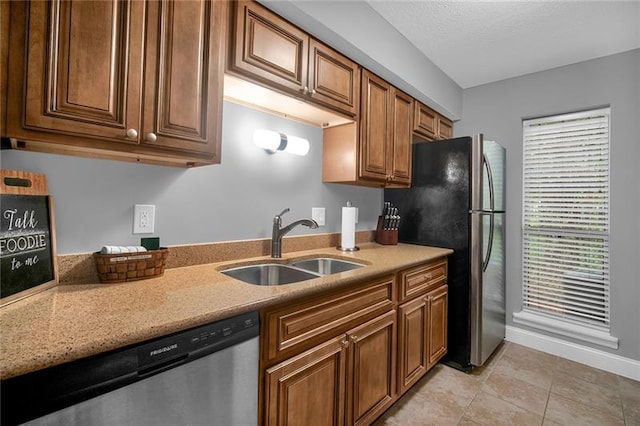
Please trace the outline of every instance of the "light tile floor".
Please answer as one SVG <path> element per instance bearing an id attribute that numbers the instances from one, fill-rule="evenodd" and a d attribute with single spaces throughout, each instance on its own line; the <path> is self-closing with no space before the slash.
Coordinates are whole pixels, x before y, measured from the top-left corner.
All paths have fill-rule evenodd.
<path id="1" fill-rule="evenodd" d="M 462 426 L 485 425 L 541 425 L 545 426 L 564 425 L 613 425 L 640 426 L 640 382 L 636 381 L 512 343 L 504 342 L 483 367 L 467 374 L 440 364 L 436 366 L 384 414 L 373 426 L 458 425 Z"/>

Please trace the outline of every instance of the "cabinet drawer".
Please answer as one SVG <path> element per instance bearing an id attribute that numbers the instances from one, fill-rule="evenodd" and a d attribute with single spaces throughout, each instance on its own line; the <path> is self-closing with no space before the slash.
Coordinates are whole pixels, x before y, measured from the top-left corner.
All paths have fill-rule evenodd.
<path id="1" fill-rule="evenodd" d="M 448 265 L 446 259 L 438 259 L 429 263 L 422 265 L 400 272 L 400 288 L 399 301 L 402 302 L 425 293 L 434 288 L 445 283 L 447 278 Z"/>
<path id="2" fill-rule="evenodd" d="M 268 361 L 295 353 L 311 347 L 319 342 L 346 332 L 351 328 L 380 314 L 392 309 L 395 284 L 393 277 L 389 276 L 357 289 L 351 289 L 347 291 L 329 296 L 321 297 L 308 302 L 266 311 L 263 318 L 263 358 Z"/>

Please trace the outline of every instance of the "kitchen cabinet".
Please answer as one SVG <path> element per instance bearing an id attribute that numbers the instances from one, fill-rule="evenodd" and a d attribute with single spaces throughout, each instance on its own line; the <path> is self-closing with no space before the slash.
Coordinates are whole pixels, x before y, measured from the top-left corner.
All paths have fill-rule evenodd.
<path id="1" fill-rule="evenodd" d="M 395 386 L 396 350 L 396 311 L 393 310 L 348 332 L 347 335 L 349 344 L 348 348 L 349 360 L 347 378 L 347 425 L 369 425 L 393 403 L 396 392 Z"/>
<path id="2" fill-rule="evenodd" d="M 374 281 L 357 285 L 348 290 L 314 298 L 309 301 L 268 309 L 262 312 L 262 368 L 264 376 L 262 392 L 262 423 L 266 425 L 351 424 L 369 424 L 394 402 L 396 395 L 396 327 L 397 315 L 394 305 L 396 291 L 394 276 L 386 276 Z"/>
<path id="3" fill-rule="evenodd" d="M 413 115 L 413 99 L 367 70 L 362 70 L 360 122 L 326 128 L 323 133 L 323 182 L 349 183 L 367 186 L 390 187 L 409 187 L 411 180 L 411 154 Z"/>
<path id="4" fill-rule="evenodd" d="M 234 3 L 234 13 L 232 17 L 232 31 L 227 72 L 257 82 L 267 87 L 352 117 L 357 116 L 359 103 L 360 73 L 358 64 L 311 37 L 306 33 L 256 2 L 248 1 L 239 1 Z"/>
<path id="5" fill-rule="evenodd" d="M 446 260 L 438 260 L 428 264 L 419 266 L 400 273 L 400 294 L 399 301 L 405 301 L 398 306 L 398 390 L 400 394 L 404 393 L 414 384 L 446 354 L 447 348 L 447 326 L 448 288 L 446 284 L 447 268 Z"/>
<path id="6" fill-rule="evenodd" d="M 419 137 L 427 140 L 450 139 L 452 136 L 452 128 L 453 124 L 450 120 L 434 111 L 425 105 L 415 100 L 414 107 L 414 123 L 413 132 Z"/>
<path id="7" fill-rule="evenodd" d="M 93 2 L 56 0 L 49 2 L 11 3 L 12 20 L 7 134 L 16 141 L 14 147 L 19 148 L 188 166 L 220 162 L 221 115 L 224 61 L 226 2 L 188 1 L 99 1 Z"/>

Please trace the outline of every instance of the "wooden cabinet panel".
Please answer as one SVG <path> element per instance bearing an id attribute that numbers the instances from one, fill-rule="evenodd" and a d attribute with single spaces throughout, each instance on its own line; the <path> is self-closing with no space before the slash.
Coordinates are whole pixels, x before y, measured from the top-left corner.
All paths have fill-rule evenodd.
<path id="1" fill-rule="evenodd" d="M 448 314 L 448 286 L 444 285 L 427 294 L 427 301 L 429 305 L 429 335 L 428 368 L 430 368 L 438 362 L 447 352 Z"/>
<path id="2" fill-rule="evenodd" d="M 453 123 L 449 120 L 439 115 L 438 128 L 439 130 L 438 135 L 438 139 L 448 139 L 452 138 L 453 134 L 453 128 L 452 130 Z"/>
<path id="3" fill-rule="evenodd" d="M 347 423 L 356 425 L 369 424 L 380 414 L 390 406 L 396 394 L 395 387 L 396 365 L 396 311 L 393 310 L 348 332 L 349 346 L 349 367 L 347 377 Z"/>
<path id="4" fill-rule="evenodd" d="M 426 293 L 430 290 L 445 283 L 447 279 L 448 267 L 447 259 L 439 259 L 427 264 L 418 266 L 407 270 L 401 271 L 399 278 L 399 301 L 402 302 Z"/>
<path id="5" fill-rule="evenodd" d="M 104 138 L 121 142 L 137 143 L 137 139 L 127 137 L 127 128 L 137 128 L 139 121 L 139 110 L 141 58 L 135 53 L 141 51 L 144 5 L 137 2 L 65 2 L 57 0 L 50 2 L 30 2 L 27 7 L 28 24 L 26 61 L 24 127 L 28 129 L 50 131 L 64 134 Z M 23 119 L 10 120 L 9 136 L 21 135 Z M 14 93 L 10 107 L 19 109 L 23 103 L 21 93 Z M 21 82 L 12 88 L 18 90 Z"/>
<path id="6" fill-rule="evenodd" d="M 301 92 L 306 83 L 308 60 L 308 48 L 309 38 L 307 34 L 274 13 L 254 2 L 248 1 L 237 1 L 235 15 L 235 38 L 233 47 L 231 69 L 272 84 L 276 84 L 295 92 Z"/>
<path id="7" fill-rule="evenodd" d="M 398 359 L 398 384 L 399 392 L 403 393 L 408 389 L 421 377 L 427 372 L 428 366 L 428 306 L 426 297 L 421 297 L 405 303 L 399 306 Z"/>
<path id="8" fill-rule="evenodd" d="M 360 169 L 359 176 L 362 178 L 386 182 L 388 175 L 388 161 L 391 155 L 388 151 L 392 135 L 390 121 L 392 114 L 390 98 L 392 89 L 388 83 L 364 69 L 362 77 L 362 92 L 360 130 Z"/>
<path id="9" fill-rule="evenodd" d="M 267 370 L 265 374 L 265 409 L 264 424 L 268 426 L 281 425 L 295 426 L 324 425 L 331 426 L 344 425 L 345 374 L 347 341 L 344 335 L 316 347 L 300 355 L 283 362 Z"/>
<path id="10" fill-rule="evenodd" d="M 452 138 L 452 128 L 453 124 L 450 120 L 434 111 L 425 105 L 415 100 L 414 107 L 414 123 L 413 132 L 420 137 L 429 140 L 448 139 Z"/>
<path id="11" fill-rule="evenodd" d="M 310 347 L 325 339 L 345 332 L 355 325 L 375 317 L 381 313 L 391 309 L 395 290 L 393 277 L 386 277 L 359 289 L 354 289 L 334 295 L 318 298 L 302 304 L 291 305 L 268 311 L 265 316 L 263 323 L 263 347 L 267 352 L 262 356 L 269 361 Z"/>
<path id="12" fill-rule="evenodd" d="M 436 139 L 437 128 L 438 124 L 437 119 L 437 113 L 416 100 L 414 110 L 414 132 L 430 140 Z"/>
<path id="13" fill-rule="evenodd" d="M 29 150 L 185 166 L 220 163 L 221 115 L 227 2 L 188 1 L 55 1 L 12 2 L 12 45 L 7 136 L 15 140 L 12 147 Z"/>
<path id="14" fill-rule="evenodd" d="M 222 86 L 224 63 L 221 51 L 224 20 L 223 2 L 177 2 L 149 2 L 147 19 L 148 27 L 144 88 L 145 98 L 142 142 L 146 144 L 207 153 L 219 159 L 220 153 L 219 133 L 216 125 L 221 122 Z"/>
<path id="15" fill-rule="evenodd" d="M 354 116 L 358 114 L 360 86 L 360 68 L 356 63 L 316 40 L 311 39 L 309 44 L 310 48 L 309 56 L 308 81 L 309 94 L 313 101 L 325 104 Z"/>
<path id="16" fill-rule="evenodd" d="M 404 93 L 392 87 L 392 107 L 393 129 L 392 149 L 388 150 L 392 153 L 388 162 L 391 166 L 391 172 L 390 181 L 395 184 L 402 184 L 409 186 L 411 181 L 412 165 L 412 129 L 413 99 Z"/>

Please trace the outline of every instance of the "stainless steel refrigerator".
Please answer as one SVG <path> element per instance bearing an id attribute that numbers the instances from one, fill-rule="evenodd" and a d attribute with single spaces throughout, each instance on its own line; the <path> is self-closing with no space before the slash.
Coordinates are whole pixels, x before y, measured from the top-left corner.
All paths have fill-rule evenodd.
<path id="1" fill-rule="evenodd" d="M 412 187 L 408 189 L 385 189 L 384 200 L 394 204 L 401 216 L 399 235 L 399 242 L 451 248 L 455 251 L 449 258 L 448 353 L 443 362 L 456 368 L 466 371 L 483 364 L 505 337 L 505 149 L 496 142 L 484 140 L 482 133 L 473 136 L 430 142 L 418 142 L 413 145 Z"/>

